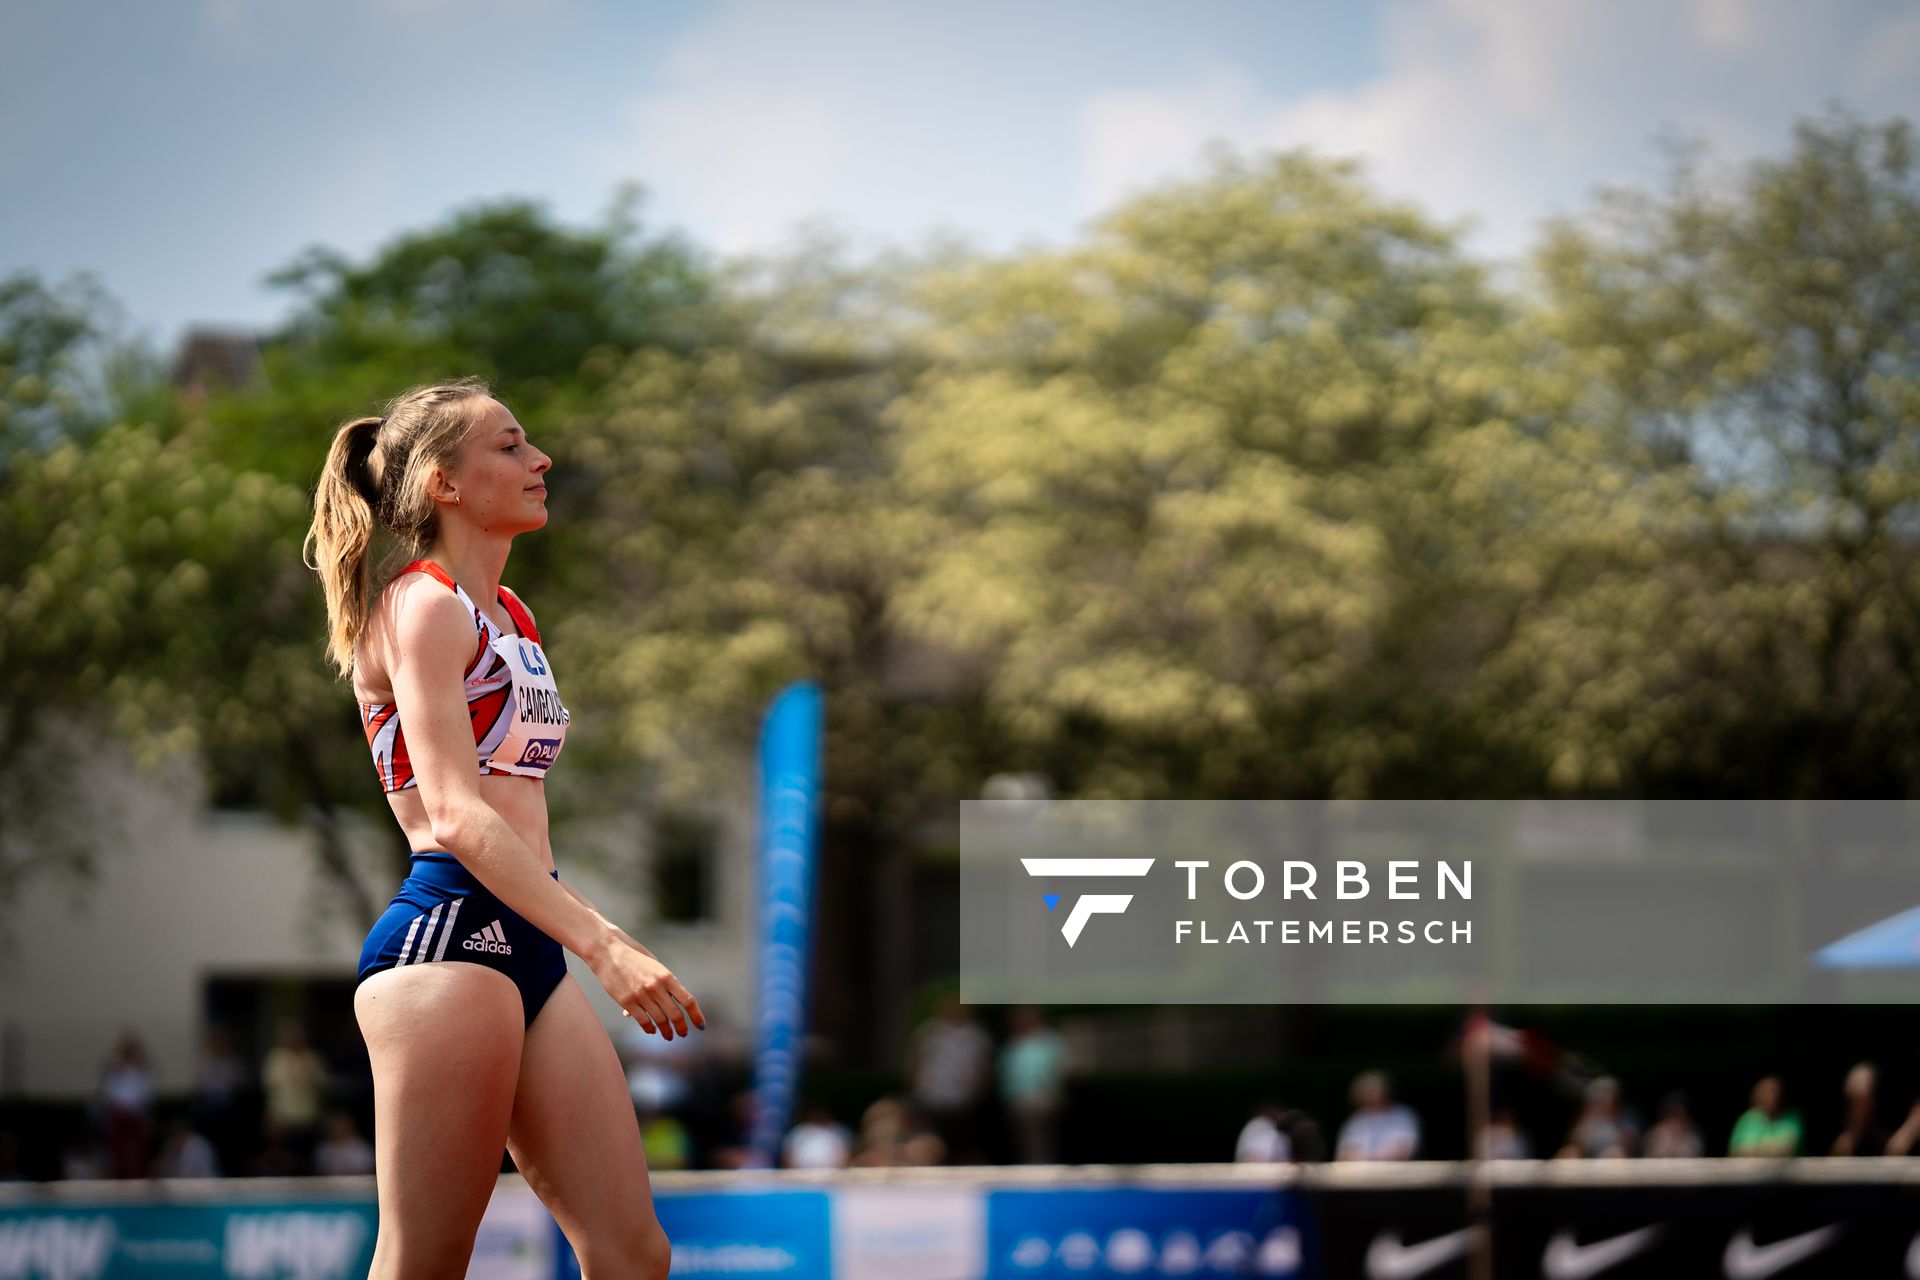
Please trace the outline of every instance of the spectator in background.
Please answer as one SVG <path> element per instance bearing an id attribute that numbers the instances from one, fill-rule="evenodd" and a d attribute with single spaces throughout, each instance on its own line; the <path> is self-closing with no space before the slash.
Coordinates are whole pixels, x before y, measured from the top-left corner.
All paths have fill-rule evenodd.
<path id="1" fill-rule="evenodd" d="M 1845 1113 L 1845 1126 L 1832 1145 L 1831 1154 L 1835 1156 L 1878 1156 L 1885 1153 L 1889 1136 L 1877 1117 L 1877 1070 L 1871 1062 L 1861 1062 L 1850 1070 L 1843 1085 Z"/>
<path id="2" fill-rule="evenodd" d="M 697 1167 L 710 1168 L 739 1167 L 740 1144 L 751 1123 L 750 1102 L 743 1121 L 736 1100 L 751 1076 L 750 1053 L 743 1036 L 729 1021 L 723 1021 L 717 1008 L 708 1011 L 708 1025 L 700 1040 L 687 1042 L 698 1046 L 686 1075 L 687 1091 L 676 1112 L 686 1127 Z M 683 1044 L 683 1038 L 675 1038 L 674 1045 Z M 634 1082 L 629 1075 L 630 1093 Z"/>
<path id="3" fill-rule="evenodd" d="M 898 1097 L 883 1097 L 871 1104 L 863 1114 L 851 1164 L 856 1167 L 888 1167 L 937 1165 L 946 1161 L 946 1148 L 938 1135 L 928 1130 L 909 1105 Z"/>
<path id="4" fill-rule="evenodd" d="M 1685 1093 L 1674 1091 L 1667 1094 L 1662 1102 L 1660 1116 L 1645 1136 L 1643 1154 L 1648 1158 L 1669 1159 L 1699 1158 L 1705 1153 L 1703 1140 L 1691 1117 Z"/>
<path id="5" fill-rule="evenodd" d="M 915 1031 L 909 1051 L 912 1100 L 938 1134 L 950 1163 L 975 1165 L 984 1161 L 978 1142 L 982 1108 L 989 1082 L 993 1047 L 991 1038 L 957 996 L 950 993 L 941 1000 L 938 1014 Z"/>
<path id="6" fill-rule="evenodd" d="M 248 1174 L 255 1177 L 302 1177 L 311 1173 L 310 1149 L 297 1146 L 281 1122 L 269 1113 L 263 1126 L 260 1147 L 246 1166 Z"/>
<path id="7" fill-rule="evenodd" d="M 102 1179 L 108 1176 L 109 1163 L 104 1149 L 96 1136 L 90 1132 L 76 1136 L 69 1140 L 62 1152 L 59 1177 L 66 1180 L 91 1180 Z"/>
<path id="8" fill-rule="evenodd" d="M 236 1169 L 242 1166 L 243 1105 L 250 1083 L 246 1065 L 235 1048 L 230 1029 L 217 1024 L 210 1027 L 203 1040 L 189 1097 L 188 1114 L 192 1127 L 211 1142 L 223 1168 Z"/>
<path id="9" fill-rule="evenodd" d="M 1011 1038 L 1001 1051 L 998 1061 L 1001 1093 L 1009 1114 L 1016 1163 L 1049 1164 L 1058 1160 L 1057 1132 L 1063 1103 L 1062 1080 L 1066 1046 L 1061 1035 L 1046 1024 L 1036 1009 L 1024 1005 L 1013 1010 L 1010 1021 Z"/>
<path id="10" fill-rule="evenodd" d="M 325 1135 L 315 1148 L 313 1164 L 315 1173 L 324 1176 L 343 1176 L 372 1174 L 375 1166 L 373 1147 L 361 1134 L 353 1117 L 347 1110 L 337 1108 L 327 1113 Z"/>
<path id="11" fill-rule="evenodd" d="M 805 1107 L 801 1121 L 790 1129 L 783 1142 L 782 1161 L 785 1167 L 800 1169 L 839 1169 L 848 1166 L 852 1155 L 852 1134 L 847 1127 L 836 1122 L 828 1108 L 819 1102 Z"/>
<path id="12" fill-rule="evenodd" d="M 1883 1153 L 1892 1156 L 1911 1155 L 1920 1144 L 1920 1099 L 1916 1099 L 1911 1106 L 1906 1120 L 1888 1139 Z"/>
<path id="13" fill-rule="evenodd" d="M 307 1162 L 316 1143 L 327 1078 L 324 1062 L 309 1045 L 304 1024 L 288 1017 L 280 1023 L 275 1047 L 266 1054 L 262 1071 L 267 1126 L 302 1163 Z"/>
<path id="14" fill-rule="evenodd" d="M 1293 1156 L 1291 1136 L 1282 1125 L 1288 1111 L 1277 1099 L 1267 1098 L 1260 1102 L 1253 1115 L 1242 1128 L 1236 1142 L 1234 1159 L 1236 1163 L 1277 1163 L 1290 1161 Z"/>
<path id="15" fill-rule="evenodd" d="M 650 1169 L 658 1170 L 685 1170 L 692 1164 L 692 1144 L 685 1126 L 674 1116 L 650 1107 L 640 1107 L 636 1113 L 646 1161 Z"/>
<path id="16" fill-rule="evenodd" d="M 1599 1077 L 1588 1084 L 1582 1109 L 1570 1129 L 1566 1142 L 1557 1154 L 1562 1158 L 1624 1158 L 1636 1153 L 1639 1137 L 1639 1119 L 1635 1112 L 1621 1103 L 1619 1083 L 1613 1077 Z"/>
<path id="17" fill-rule="evenodd" d="M 1289 1136 L 1292 1149 L 1292 1160 L 1296 1163 L 1317 1163 L 1326 1160 L 1325 1138 L 1318 1122 L 1305 1112 L 1295 1109 L 1289 1109 L 1284 1112 L 1280 1122 L 1281 1130 Z"/>
<path id="18" fill-rule="evenodd" d="M 906 1163 L 899 1152 L 904 1139 L 907 1113 L 905 1105 L 898 1098 L 882 1097 L 868 1106 L 862 1115 L 851 1165 L 859 1167 L 892 1167 Z"/>
<path id="19" fill-rule="evenodd" d="M 97 1100 L 100 1128 L 107 1152 L 109 1177 L 139 1178 L 147 1175 L 153 1147 L 154 1125 L 153 1119 L 154 1085 L 144 1046 L 131 1030 L 125 1031 L 104 1064 Z"/>
<path id="20" fill-rule="evenodd" d="M 1350 1098 L 1355 1111 L 1341 1128 L 1336 1145 L 1336 1159 L 1340 1161 L 1360 1161 L 1411 1160 L 1417 1151 L 1419 1140 L 1419 1121 L 1409 1108 L 1392 1102 L 1388 1077 L 1380 1071 L 1366 1071 L 1357 1076 L 1351 1085 Z"/>
<path id="21" fill-rule="evenodd" d="M 708 1167 L 719 1169 L 741 1169 L 749 1167 L 755 1154 L 749 1143 L 752 1132 L 756 1102 L 754 1092 L 748 1088 L 733 1092 L 727 1103 L 728 1122 L 723 1135 L 706 1149 L 706 1160 Z"/>
<path id="22" fill-rule="evenodd" d="M 690 1073 L 703 1046 L 697 1048 L 689 1037 L 679 1037 L 670 1042 L 630 1021 L 615 1042 L 625 1070 L 630 1095 L 637 1112 L 642 1109 L 665 1113 L 678 1113 L 690 1095 Z"/>
<path id="23" fill-rule="evenodd" d="M 1778 1077 L 1770 1075 L 1761 1079 L 1753 1088 L 1750 1108 L 1736 1122 L 1729 1145 L 1729 1154 L 1733 1156 L 1783 1157 L 1796 1154 L 1801 1138 L 1801 1125 L 1797 1113 L 1782 1111 L 1782 1083 Z"/>
<path id="24" fill-rule="evenodd" d="M 216 1178 L 221 1176 L 221 1168 L 213 1143 L 194 1129 L 186 1117 L 178 1117 L 169 1124 L 167 1136 L 150 1172 L 155 1178 Z"/>
<path id="25" fill-rule="evenodd" d="M 19 1141 L 17 1135 L 10 1131 L 0 1131 L 0 1183 L 10 1183 L 28 1181 L 21 1162 Z"/>
<path id="26" fill-rule="evenodd" d="M 1493 1160 L 1514 1160 L 1531 1158 L 1531 1144 L 1518 1126 L 1512 1108 L 1503 1106 L 1496 1109 L 1482 1135 L 1477 1154 L 1478 1158 Z"/>

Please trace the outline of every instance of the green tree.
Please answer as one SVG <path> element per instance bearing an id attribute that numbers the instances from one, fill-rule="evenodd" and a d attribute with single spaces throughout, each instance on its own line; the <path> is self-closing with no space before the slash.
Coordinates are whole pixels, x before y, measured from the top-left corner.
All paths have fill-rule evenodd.
<path id="1" fill-rule="evenodd" d="M 1613 191 L 1596 215 L 1560 225 L 1540 252 L 1544 327 L 1561 345 L 1582 394 L 1573 407 L 1581 420 L 1655 468 L 1686 477 L 1699 520 L 1669 542 L 1662 608 L 1621 618 L 1628 668 L 1587 710 L 1599 719 L 1639 722 L 1637 772 L 1649 785 L 1763 795 L 1906 795 L 1920 778 L 1920 585 L 1914 555 L 1920 464 L 1920 191 L 1908 122 L 1869 125 L 1839 110 L 1799 125 L 1790 155 L 1760 160 L 1727 180 L 1710 172 L 1698 152 L 1682 152 L 1664 191 Z"/>
<path id="2" fill-rule="evenodd" d="M 318 584 L 299 559 L 312 482 L 336 424 L 416 382 L 477 370 L 492 375 L 533 431 L 590 397 L 596 369 L 637 343 L 694 340 L 702 285 L 694 256 L 673 242 L 640 237 L 626 196 L 601 225 L 579 233 L 556 225 L 534 204 L 513 202 L 460 212 L 446 226 L 400 237 L 361 268 L 330 255 L 309 255 L 278 279 L 311 295 L 281 332 L 267 337 L 264 376 L 249 387 L 189 406 L 151 378 L 123 402 L 113 426 L 39 433 L 0 490 L 0 526 L 9 560 L 0 582 L 9 683 L 8 725 L 98 705 L 150 760 L 196 754 L 218 802 L 267 808 L 311 824 L 320 858 L 352 911 L 363 918 L 375 904 L 356 872 L 341 818 L 360 809 L 391 829 L 370 771 L 352 697 L 320 661 L 323 627 Z M 61 350 L 43 332 L 72 346 L 98 330 L 84 311 L 42 293 L 8 314 L 16 348 L 53 368 Z M 514 580 L 542 603 L 543 624 L 565 629 L 566 602 L 543 595 L 540 540 L 529 539 Z M 45 821 L 17 848 L 52 857 Z M 63 843 L 67 865 L 82 866 L 86 851 L 73 839 Z M 554 486 L 556 507 L 581 498 L 563 479 Z M 32 735 L 7 738 L 23 752 Z"/>

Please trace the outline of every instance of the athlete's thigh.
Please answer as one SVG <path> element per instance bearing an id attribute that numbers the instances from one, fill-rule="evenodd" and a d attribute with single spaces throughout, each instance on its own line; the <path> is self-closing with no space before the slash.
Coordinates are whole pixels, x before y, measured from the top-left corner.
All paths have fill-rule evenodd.
<path id="1" fill-rule="evenodd" d="M 463 1272 L 476 1229 L 496 1184 L 517 1088 L 524 1022 L 519 990 L 504 974 L 479 964 L 439 962 L 392 968 L 368 976 L 355 991 L 355 1011 L 368 1048 L 374 1080 L 376 1170 L 381 1226 L 381 1269 L 396 1274 L 435 1274 L 451 1258 Z"/>
<path id="2" fill-rule="evenodd" d="M 655 1216 L 644 1150 L 627 1083 L 612 1042 L 574 978 L 563 978 L 526 1032 L 508 1147 L 518 1168 L 552 1213 L 584 1264 L 588 1280 L 620 1274 L 652 1274 L 653 1263 L 665 1270 L 665 1240 Z"/>

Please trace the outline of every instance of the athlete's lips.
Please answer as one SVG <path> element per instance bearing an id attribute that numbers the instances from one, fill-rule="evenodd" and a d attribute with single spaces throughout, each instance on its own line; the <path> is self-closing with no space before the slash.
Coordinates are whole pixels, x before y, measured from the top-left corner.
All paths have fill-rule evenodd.
<path id="1" fill-rule="evenodd" d="M 525 491 L 531 493 L 535 493 L 545 495 L 547 492 L 546 486 L 543 485 L 529 486 Z"/>

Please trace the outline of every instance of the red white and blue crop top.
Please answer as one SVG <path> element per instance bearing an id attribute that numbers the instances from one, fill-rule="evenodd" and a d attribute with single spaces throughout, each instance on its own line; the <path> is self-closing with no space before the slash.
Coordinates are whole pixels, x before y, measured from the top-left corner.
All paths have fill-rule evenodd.
<path id="1" fill-rule="evenodd" d="M 476 647 L 463 678 L 480 774 L 544 777 L 562 748 L 570 716 L 561 700 L 537 630 L 529 613 L 509 588 L 499 587 L 499 599 L 518 629 L 518 634 L 504 633 L 438 564 L 424 560 L 410 562 L 396 577 L 423 570 L 454 591 L 475 615 Z M 417 779 L 408 756 L 396 703 L 360 703 L 363 724 L 384 791 L 393 792 L 417 786 Z"/>

